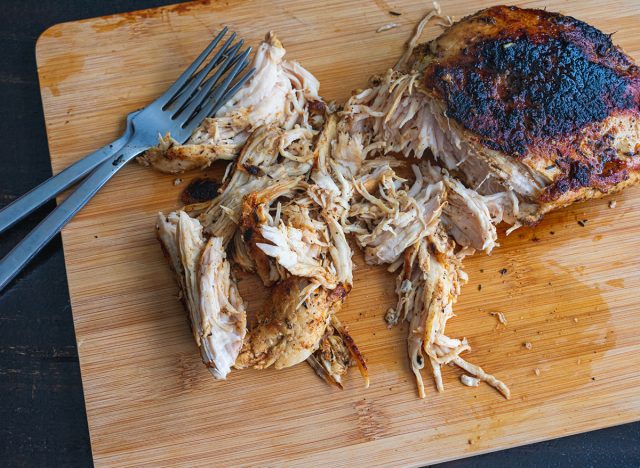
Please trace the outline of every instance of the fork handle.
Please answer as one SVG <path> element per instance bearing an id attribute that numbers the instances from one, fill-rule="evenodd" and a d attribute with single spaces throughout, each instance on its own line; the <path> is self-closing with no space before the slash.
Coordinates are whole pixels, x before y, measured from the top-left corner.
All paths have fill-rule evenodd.
<path id="1" fill-rule="evenodd" d="M 32 231 L 5 256 L 0 262 L 0 293 L 7 285 L 22 269 L 71 219 L 98 191 L 115 173 L 131 159 L 146 149 L 134 144 L 127 144 L 115 155 L 101 164 L 55 209 Z"/>
<path id="2" fill-rule="evenodd" d="M 133 133 L 132 119 L 138 112 L 133 112 L 127 118 L 126 130 L 123 135 L 111 143 L 88 155 L 42 183 L 4 208 L 0 209 L 0 233 L 1 233 L 39 207 L 88 174 L 99 165 L 119 151 L 130 138 Z"/>

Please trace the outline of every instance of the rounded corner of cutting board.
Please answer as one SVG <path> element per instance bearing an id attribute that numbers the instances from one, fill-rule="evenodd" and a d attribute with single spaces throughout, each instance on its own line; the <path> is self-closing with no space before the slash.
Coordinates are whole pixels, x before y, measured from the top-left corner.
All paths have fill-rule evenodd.
<path id="1" fill-rule="evenodd" d="M 63 22 L 54 24 L 48 27 L 42 32 L 40 34 L 36 40 L 35 49 L 36 60 L 39 68 L 39 59 L 42 53 L 43 47 L 43 43 L 46 47 L 48 41 L 54 38 L 60 37 L 62 34 L 62 30 L 65 26 L 74 23 L 72 22 Z"/>

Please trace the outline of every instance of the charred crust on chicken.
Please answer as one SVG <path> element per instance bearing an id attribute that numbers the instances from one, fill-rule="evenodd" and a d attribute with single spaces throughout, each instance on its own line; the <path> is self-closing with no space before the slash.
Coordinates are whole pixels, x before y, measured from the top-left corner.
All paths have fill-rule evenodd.
<path id="1" fill-rule="evenodd" d="M 212 200 L 217 196 L 220 185 L 217 181 L 206 178 L 197 178 L 192 180 L 182 193 L 181 196 L 181 201 L 186 205 L 208 201 Z"/>
<path id="2" fill-rule="evenodd" d="M 640 70 L 624 52 L 612 43 L 611 36 L 575 18 L 541 10 L 496 6 L 467 17 L 452 26 L 436 39 L 415 49 L 412 59 L 412 68 L 423 73 L 422 83 L 427 94 L 442 102 L 444 114 L 463 129 L 469 142 L 479 151 L 501 152 L 507 159 L 524 164 L 543 181 L 532 201 L 553 206 L 541 208 L 540 215 L 550 209 L 626 186 L 632 172 L 640 169 Z M 630 143 L 621 144 L 620 134 L 627 134 Z"/>

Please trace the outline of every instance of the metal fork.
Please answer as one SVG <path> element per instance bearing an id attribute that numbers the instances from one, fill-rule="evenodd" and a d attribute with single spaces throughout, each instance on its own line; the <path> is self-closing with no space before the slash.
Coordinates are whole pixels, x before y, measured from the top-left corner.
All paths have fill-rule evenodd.
<path id="1" fill-rule="evenodd" d="M 48 243 L 115 173 L 129 161 L 158 143 L 158 135 L 168 133 L 180 143 L 186 142 L 196 128 L 205 117 L 215 114 L 240 88 L 254 72 L 253 67 L 242 74 L 249 63 L 250 47 L 240 53 L 243 40 L 233 44 L 237 34 L 232 34 L 207 62 L 209 57 L 229 30 L 225 27 L 165 93 L 146 107 L 128 115 L 126 132 L 118 139 L 81 160 L 0 211 L 0 232 L 69 186 L 90 173 L 74 192 L 70 195 L 0 261 L 0 292 L 47 243 Z"/>

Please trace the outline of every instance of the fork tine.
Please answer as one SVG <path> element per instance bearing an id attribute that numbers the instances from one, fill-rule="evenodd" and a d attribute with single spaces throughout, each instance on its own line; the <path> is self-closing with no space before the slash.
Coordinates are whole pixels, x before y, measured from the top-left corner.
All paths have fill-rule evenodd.
<path id="1" fill-rule="evenodd" d="M 205 98 L 203 103 L 195 110 L 199 112 L 202 108 L 206 106 L 210 107 L 208 103 L 220 101 L 222 105 L 227 102 L 227 101 L 239 88 L 236 83 L 235 87 L 237 88 L 233 94 L 231 94 L 231 90 L 224 92 L 226 88 L 222 89 L 222 87 L 214 90 Z M 232 79 L 236 76 L 240 75 L 245 68 L 249 65 L 250 61 L 248 58 L 244 58 L 241 62 L 240 68 L 235 72 L 235 76 Z M 240 54 L 232 60 L 233 64 L 237 63 L 240 59 Z M 223 92 L 226 99 L 223 101 L 224 98 L 220 98 Z"/>
<path id="2" fill-rule="evenodd" d="M 228 47 L 236 37 L 236 33 L 234 32 L 221 48 L 203 68 L 193 75 L 192 79 L 189 80 L 181 92 L 181 96 L 188 88 L 192 94 L 194 91 L 206 77 L 214 67 L 222 63 L 230 55 L 234 55 L 241 46 L 245 41 L 241 39 L 238 43 L 241 45 L 235 44 L 230 50 Z M 198 84 L 193 85 L 194 81 Z"/>
<path id="3" fill-rule="evenodd" d="M 197 91 L 202 82 L 213 68 L 221 63 L 226 61 L 229 55 L 234 55 L 239 48 L 235 46 L 230 49 L 229 48 L 236 36 L 234 32 L 225 42 L 225 43 L 214 55 L 209 62 L 188 81 L 178 95 L 164 107 L 171 110 L 174 116 L 178 114 L 188 103 L 192 97 Z"/>
<path id="4" fill-rule="evenodd" d="M 194 103 L 197 99 L 197 106 L 192 106 L 191 114 L 184 112 L 187 117 L 187 122 L 197 119 L 201 120 L 208 116 L 215 105 L 225 93 L 233 80 L 237 77 L 240 72 L 248 63 L 248 57 L 252 49 L 249 46 L 240 56 L 231 70 L 222 81 L 221 83 L 216 82 L 211 84 L 218 84 L 215 88 L 211 88 L 205 93 L 201 92 L 194 100 Z"/>
<path id="5" fill-rule="evenodd" d="M 256 70 L 255 68 L 251 68 L 248 72 L 237 81 L 231 89 L 227 91 L 219 101 L 222 106 L 231 99 L 239 90 L 244 84 L 253 74 Z M 239 75 L 244 70 L 249 63 L 247 59 L 241 68 L 238 73 Z"/>
<path id="6" fill-rule="evenodd" d="M 228 69 L 229 68 L 236 64 L 238 60 L 239 60 L 241 55 L 236 55 L 233 59 L 228 65 Z M 244 42 L 245 41 L 241 40 L 238 42 L 244 44 Z M 237 53 L 237 48 L 236 51 Z"/>
<path id="7" fill-rule="evenodd" d="M 241 77 L 238 80 L 231 89 L 226 92 L 220 99 L 215 100 L 211 100 L 212 105 L 207 104 L 207 108 L 204 108 L 207 116 L 213 115 L 236 94 L 246 81 L 251 78 L 256 70 L 255 68 L 251 68 L 250 70 Z M 248 61 L 241 69 L 238 74 L 248 65 Z"/>
<path id="8" fill-rule="evenodd" d="M 252 77 L 256 70 L 255 68 L 250 68 L 249 71 L 239 78 L 235 85 L 219 99 L 214 101 L 212 98 L 211 104 L 206 104 L 208 105 L 203 109 L 206 117 L 208 115 L 213 115 L 233 97 L 240 89 L 245 84 L 248 79 Z"/>
<path id="9" fill-rule="evenodd" d="M 242 54 L 237 54 L 238 51 L 245 42 L 241 39 L 233 48 L 229 50 L 225 60 L 230 56 L 232 56 L 232 60 L 224 62 L 221 66 L 221 73 L 223 73 L 230 69 L 240 58 Z M 210 77 L 202 84 L 201 89 L 203 89 L 209 86 L 219 78 L 220 74 L 215 74 Z"/>
<path id="10" fill-rule="evenodd" d="M 225 26 L 211 42 L 182 74 L 178 78 L 159 99 L 163 101 L 163 105 L 171 101 L 187 82 L 198 68 L 210 54 L 213 49 L 217 46 L 221 39 L 225 36 L 228 31 L 228 27 Z"/>
<path id="11" fill-rule="evenodd" d="M 202 86 L 190 96 L 188 101 L 177 111 L 172 116 L 172 121 L 181 116 L 181 123 L 184 123 L 194 112 L 200 105 L 204 95 L 210 92 L 213 87 L 228 68 L 228 64 L 234 59 L 234 56 L 228 55 L 223 62 L 215 71 L 213 75 L 207 79 L 204 85 Z"/>
<path id="12" fill-rule="evenodd" d="M 250 77 L 256 69 L 252 68 L 251 70 L 237 81 L 231 89 L 225 92 L 226 86 L 222 86 L 210 93 L 204 101 L 204 104 L 196 108 L 195 112 L 199 113 L 189 120 L 189 124 L 193 123 L 198 123 L 206 117 L 213 115 L 216 112 L 231 98 Z M 232 80 L 236 76 L 240 75 L 245 68 L 249 65 L 250 61 L 248 58 L 244 58 L 240 67 L 231 78 Z M 239 60 L 240 56 L 238 56 L 232 61 L 236 64 Z M 224 91 L 224 94 L 221 99 L 220 97 Z"/>
<path id="13" fill-rule="evenodd" d="M 228 64 L 232 62 L 235 57 L 230 55 L 220 67 L 219 67 L 211 78 L 207 80 L 207 85 L 202 87 L 193 97 L 188 104 L 180 113 L 180 117 L 183 117 L 183 126 L 190 120 L 193 115 L 203 104 L 209 96 L 211 91 L 228 68 Z M 240 55 L 240 59 L 232 69 L 223 82 L 215 91 L 224 93 L 230 82 L 237 74 L 238 70 L 252 49 L 248 48 Z"/>
<path id="14" fill-rule="evenodd" d="M 244 44 L 244 41 L 245 40 L 241 39 L 229 49 L 225 52 L 225 53 L 220 59 L 216 65 L 220 64 L 230 56 L 233 56 L 235 61 L 235 59 L 236 55 L 240 49 L 241 49 Z M 209 67 L 209 73 L 213 68 L 214 67 Z M 231 65 L 236 62 L 232 61 L 230 65 Z M 205 78 L 208 74 L 208 72 L 205 76 Z M 235 38 L 235 34 L 234 32 L 234 36 Z M 226 66 L 229 67 L 229 65 Z"/>
<path id="15" fill-rule="evenodd" d="M 230 90 L 225 93 L 229 84 L 249 63 L 246 59 L 236 63 L 236 67 L 229 74 L 224 81 L 208 98 L 206 102 L 197 112 L 194 116 L 187 121 L 183 128 L 188 125 L 193 126 L 198 125 L 202 120 L 218 111 L 244 84 L 255 72 L 255 68 L 252 68 L 241 77 Z"/>

